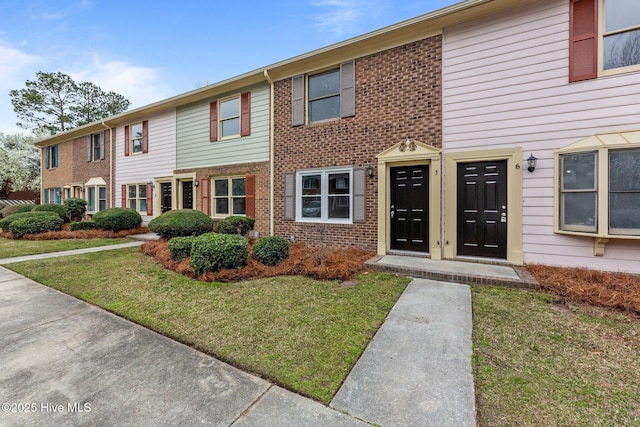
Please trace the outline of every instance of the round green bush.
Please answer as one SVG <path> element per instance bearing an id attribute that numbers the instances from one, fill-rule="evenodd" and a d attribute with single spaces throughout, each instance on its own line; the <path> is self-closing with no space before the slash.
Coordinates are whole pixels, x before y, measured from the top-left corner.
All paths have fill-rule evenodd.
<path id="1" fill-rule="evenodd" d="M 59 217 L 57 213 L 49 211 L 44 211 L 42 212 L 31 212 L 15 213 L 4 218 L 0 222 L 0 229 L 6 232 L 10 231 L 10 224 L 14 221 L 19 220 L 25 218 L 45 216 L 50 217 Z"/>
<path id="2" fill-rule="evenodd" d="M 127 208 L 110 208 L 98 212 L 94 214 L 93 219 L 97 226 L 105 230 L 117 231 L 126 230 L 139 227 L 142 222 L 142 218 L 139 213 L 134 210 Z"/>
<path id="3" fill-rule="evenodd" d="M 230 216 L 216 222 L 214 229 L 215 233 L 228 234 L 237 234 L 243 236 L 251 230 L 253 230 L 255 222 L 255 219 L 253 218 L 242 216 Z"/>
<path id="4" fill-rule="evenodd" d="M 168 211 L 153 219 L 148 224 L 149 230 L 159 235 L 164 238 L 169 238 L 181 236 L 192 236 L 199 235 L 212 231 L 213 220 L 201 211 L 186 209 L 184 210 L 174 210 Z"/>
<path id="5" fill-rule="evenodd" d="M 75 222 L 71 222 L 69 225 L 69 231 L 89 230 L 93 230 L 97 228 L 97 226 L 95 222 L 91 221 L 79 221 Z"/>
<path id="6" fill-rule="evenodd" d="M 17 205 L 12 205 L 0 210 L 0 218 L 5 217 L 7 217 L 13 214 L 18 213 L 30 212 L 33 210 L 34 206 L 33 204 L 21 204 Z"/>
<path id="7" fill-rule="evenodd" d="M 9 227 L 10 230 L 16 238 L 20 238 L 28 234 L 35 234 L 53 231 L 61 230 L 63 226 L 64 222 L 60 217 L 45 215 L 43 216 L 28 217 L 16 220 L 11 223 Z"/>
<path id="8" fill-rule="evenodd" d="M 191 265 L 197 274 L 203 274 L 207 272 L 216 272 L 225 269 L 239 269 L 245 266 L 248 261 L 248 242 L 246 238 L 238 235 L 230 235 L 214 233 L 208 233 L 194 238 L 191 250 Z"/>
<path id="9" fill-rule="evenodd" d="M 66 206 L 52 203 L 46 203 L 48 204 L 37 205 L 33 207 L 33 212 L 45 212 L 43 211 L 52 212 L 56 212 L 60 218 L 64 221 L 68 221 L 67 210 Z"/>
<path id="10" fill-rule="evenodd" d="M 191 257 L 191 252 L 193 240 L 198 236 L 186 236 L 184 237 L 175 237 L 171 238 L 168 242 L 168 248 L 171 254 L 172 259 L 179 261 L 183 259 Z"/>
<path id="11" fill-rule="evenodd" d="M 253 257 L 261 263 L 270 266 L 274 266 L 289 256 L 289 244 L 287 240 L 279 236 L 268 236 L 258 239 L 253 245 Z"/>
<path id="12" fill-rule="evenodd" d="M 83 199 L 79 198 L 69 198 L 64 200 L 64 206 L 66 207 L 68 220 L 72 222 L 77 222 L 81 221 L 85 214 L 87 210 L 87 201 Z"/>

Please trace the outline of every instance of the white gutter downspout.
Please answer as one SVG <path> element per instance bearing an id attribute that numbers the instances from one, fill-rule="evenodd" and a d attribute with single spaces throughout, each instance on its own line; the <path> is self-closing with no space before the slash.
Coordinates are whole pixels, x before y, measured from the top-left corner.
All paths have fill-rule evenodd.
<path id="1" fill-rule="evenodd" d="M 109 207 L 114 207 L 114 178 L 115 172 L 113 169 L 113 160 L 115 154 L 113 150 L 113 131 L 111 127 L 107 125 L 102 120 L 101 124 L 106 128 L 109 129 L 109 146 L 110 150 L 109 167 Z"/>
<path id="2" fill-rule="evenodd" d="M 269 189 L 270 187 L 269 206 L 269 232 L 270 236 L 274 236 L 274 162 L 274 145 L 275 147 L 274 138 L 274 82 L 270 77 L 266 68 L 263 73 L 270 86 L 270 123 L 269 127 L 270 151 L 270 182 Z"/>

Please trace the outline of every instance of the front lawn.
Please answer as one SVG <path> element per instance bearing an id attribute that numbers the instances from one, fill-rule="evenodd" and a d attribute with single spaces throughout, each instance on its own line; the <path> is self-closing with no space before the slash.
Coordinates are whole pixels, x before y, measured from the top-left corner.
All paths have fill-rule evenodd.
<path id="1" fill-rule="evenodd" d="M 134 248 L 110 251 L 108 257 L 98 253 L 87 254 L 11 264 L 10 268 L 41 283 L 109 310 L 142 325 L 194 347 L 217 358 L 309 397 L 328 403 L 409 282 L 406 278 L 380 273 L 359 274 L 356 286 L 342 286 L 340 281 L 320 281 L 298 276 L 285 276 L 223 284 L 196 281 L 168 270 Z"/>
<path id="2" fill-rule="evenodd" d="M 17 240 L 0 237 L 0 259 L 29 255 L 64 251 L 68 250 L 89 248 L 130 242 L 130 240 L 123 238 L 97 239 L 76 239 L 54 240 L 42 240 L 38 241 L 32 240 Z"/>

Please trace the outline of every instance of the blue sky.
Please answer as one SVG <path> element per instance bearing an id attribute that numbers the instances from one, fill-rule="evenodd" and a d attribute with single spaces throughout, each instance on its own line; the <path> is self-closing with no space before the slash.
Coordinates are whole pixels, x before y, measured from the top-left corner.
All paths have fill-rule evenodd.
<path id="1" fill-rule="evenodd" d="M 22 0 L 0 2 L 0 133 L 25 132 L 15 126 L 17 119 L 13 111 L 8 94 L 10 90 L 23 88 L 25 80 L 34 80 L 36 71 L 58 71 L 71 75 L 76 82 L 91 81 L 106 91 L 113 90 L 127 97 L 135 108 L 182 93 L 390 25 L 454 4 L 459 0 L 281 0 L 276 2 L 193 0 L 172 1 L 68 0 Z"/>

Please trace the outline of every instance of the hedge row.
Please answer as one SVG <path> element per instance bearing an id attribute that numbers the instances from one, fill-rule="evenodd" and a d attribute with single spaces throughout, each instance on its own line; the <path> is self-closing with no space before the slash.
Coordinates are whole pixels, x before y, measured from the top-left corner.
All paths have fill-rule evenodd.
<path id="1" fill-rule="evenodd" d="M 32 234 L 44 233 L 44 232 L 61 230 L 64 223 L 63 219 L 53 215 L 40 215 L 42 216 L 27 217 L 15 220 L 10 224 L 9 229 L 17 239 L 25 235 Z"/>
<path id="2" fill-rule="evenodd" d="M 14 221 L 26 218 L 46 216 L 51 217 L 59 217 L 57 213 L 48 211 L 41 212 L 31 212 L 15 213 L 4 218 L 0 222 L 0 228 L 5 232 L 10 231 L 10 224 Z"/>

